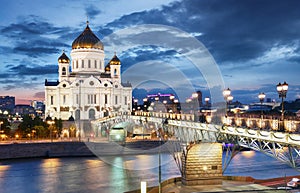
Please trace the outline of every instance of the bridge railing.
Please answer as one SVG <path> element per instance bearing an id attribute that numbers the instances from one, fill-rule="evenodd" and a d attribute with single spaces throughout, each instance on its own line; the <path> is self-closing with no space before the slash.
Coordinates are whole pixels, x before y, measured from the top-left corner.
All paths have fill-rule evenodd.
<path id="1" fill-rule="evenodd" d="M 164 118 L 177 120 L 190 121 L 195 121 L 195 119 L 194 115 L 190 114 L 180 114 L 172 113 L 156 112 L 147 112 L 138 111 L 134 112 L 134 115 L 138 116 L 153 117 Z"/>
<path id="2" fill-rule="evenodd" d="M 299 133 L 300 131 L 300 121 L 298 120 L 286 119 L 283 121 L 277 118 L 267 118 L 247 117 L 223 117 L 223 123 L 227 125 L 230 125 L 240 127 L 256 128 L 265 130 L 282 131 L 295 133 Z"/>
<path id="3" fill-rule="evenodd" d="M 263 118 L 255 117 L 246 117 L 226 116 L 228 117 L 223 116 L 219 118 L 221 119 L 221 120 L 219 124 L 224 124 L 229 126 L 233 126 L 250 128 L 266 130 L 281 131 L 292 133 L 300 133 L 300 121 L 298 120 L 287 119 L 283 121 L 282 121 L 278 118 L 267 118 L 261 117 Z M 133 114 L 137 116 L 151 117 L 155 117 L 175 120 L 190 121 L 199 122 L 199 117 L 195 119 L 195 115 L 191 114 L 177 114 L 173 113 L 153 112 L 147 112 L 137 111 Z M 211 123 L 213 118 L 213 116 L 209 115 L 210 116 L 205 116 L 202 121 L 207 123 Z"/>

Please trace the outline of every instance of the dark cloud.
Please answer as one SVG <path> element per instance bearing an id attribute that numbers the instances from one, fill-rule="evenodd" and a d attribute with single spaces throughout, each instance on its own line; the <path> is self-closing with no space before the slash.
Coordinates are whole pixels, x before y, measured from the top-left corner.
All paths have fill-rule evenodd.
<path id="1" fill-rule="evenodd" d="M 162 50 L 155 46 L 144 46 L 142 47 L 138 47 L 127 50 L 121 55 L 120 55 L 122 63 L 122 71 L 124 71 L 129 67 L 134 64 L 139 63 L 145 61 L 154 60 L 168 62 L 171 60 L 176 58 L 177 57 L 173 55 L 177 54 L 175 50 Z"/>
<path id="2" fill-rule="evenodd" d="M 94 18 L 102 12 L 94 6 L 93 5 L 89 5 L 89 6 L 85 8 L 86 15 L 89 17 L 87 18 L 96 19 Z"/>
<path id="3" fill-rule="evenodd" d="M 260 56 L 265 51 L 276 44 L 288 44 L 292 41 L 299 40 L 300 34 L 300 12 L 296 9 L 291 9 L 291 7 L 300 7 L 300 2 L 295 0 L 289 2 L 265 0 L 266 1 L 252 0 L 241 1 L 237 0 L 223 1 L 216 0 L 208 1 L 194 1 L 185 0 L 173 3 L 168 6 L 163 6 L 162 9 L 155 9 L 132 14 L 124 16 L 106 26 L 113 29 L 118 29 L 141 24 L 160 24 L 173 26 L 191 33 L 196 32 L 200 32 L 204 35 L 197 37 L 212 53 L 219 63 L 229 61 L 233 62 L 240 61 L 246 61 Z"/>
<path id="4" fill-rule="evenodd" d="M 43 56 L 45 54 L 49 54 L 58 53 L 59 51 L 59 50 L 53 47 L 49 48 L 45 47 L 31 47 L 23 46 L 25 47 L 18 46 L 14 48 L 14 51 L 20 53 L 20 54 L 24 54 L 30 57 L 35 57 L 35 58 Z"/>
<path id="5" fill-rule="evenodd" d="M 68 40 L 71 40 L 69 35 L 70 29 L 66 27 L 56 27 L 52 24 L 46 21 L 42 18 L 35 16 L 31 15 L 25 18 L 21 18 L 17 23 L 13 23 L 7 26 L 0 29 L 1 35 L 7 38 L 9 38 L 12 43 L 8 49 L 1 47 L 0 50 L 5 49 L 7 54 L 13 53 L 14 54 L 26 55 L 30 57 L 37 57 L 57 53 L 64 48 L 69 46 Z"/>
<path id="6" fill-rule="evenodd" d="M 25 75 L 30 76 L 42 76 L 48 74 L 57 74 L 57 65 L 45 65 L 41 66 L 37 65 L 31 66 L 32 65 L 28 66 L 23 64 L 21 64 L 10 68 L 9 71 L 12 73 L 16 73 L 14 74 L 25 76 Z"/>

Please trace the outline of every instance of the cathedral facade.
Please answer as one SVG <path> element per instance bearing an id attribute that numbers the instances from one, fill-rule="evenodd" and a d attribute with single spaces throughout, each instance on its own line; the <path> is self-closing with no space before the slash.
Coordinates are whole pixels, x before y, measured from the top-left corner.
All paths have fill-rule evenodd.
<path id="1" fill-rule="evenodd" d="M 85 30 L 72 42 L 71 60 L 64 51 L 58 59 L 58 81 L 51 81 L 45 80 L 45 117 L 49 116 L 54 119 L 55 118 L 64 120 L 68 120 L 72 119 L 77 120 L 93 120 L 114 114 L 121 114 L 130 113 L 132 106 L 132 88 L 130 83 L 122 83 L 121 74 L 121 62 L 115 53 L 112 59 L 105 65 L 104 60 L 105 56 L 103 43 L 100 40 L 92 31 L 89 26 L 88 21 Z"/>

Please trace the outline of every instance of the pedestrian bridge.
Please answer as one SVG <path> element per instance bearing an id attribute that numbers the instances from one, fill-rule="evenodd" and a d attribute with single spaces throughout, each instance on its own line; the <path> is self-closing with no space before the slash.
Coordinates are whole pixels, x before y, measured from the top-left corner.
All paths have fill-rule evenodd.
<path id="1" fill-rule="evenodd" d="M 119 115 L 100 119 L 93 122 L 94 128 L 99 129 L 106 127 L 110 128 L 113 124 L 124 121 L 128 121 L 143 125 L 143 127 L 149 127 L 153 124 L 156 129 L 161 128 L 160 133 L 157 134 L 163 139 L 174 137 L 182 143 L 182 152 L 187 151 L 189 144 L 203 142 L 215 142 L 223 144 L 223 151 L 226 151 L 226 156 L 228 156 L 223 164 L 223 170 L 225 170 L 233 156 L 237 154 L 242 148 L 248 148 L 253 150 L 262 152 L 279 160 L 299 170 L 300 168 L 300 134 L 288 132 L 280 132 L 277 130 L 267 130 L 255 128 L 244 127 L 236 125 L 235 126 L 221 123 L 216 124 L 212 123 L 206 123 L 194 122 L 192 115 L 180 115 L 180 119 L 167 114 L 147 114 L 131 115 Z"/>

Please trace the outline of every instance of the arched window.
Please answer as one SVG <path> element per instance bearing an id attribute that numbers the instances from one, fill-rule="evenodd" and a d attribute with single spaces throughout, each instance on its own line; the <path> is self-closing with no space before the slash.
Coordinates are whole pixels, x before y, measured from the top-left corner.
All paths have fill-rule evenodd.
<path id="1" fill-rule="evenodd" d="M 84 60 L 81 60 L 81 65 L 82 63 L 81 68 L 84 68 Z"/>
<path id="2" fill-rule="evenodd" d="M 97 69 L 97 60 L 95 60 L 94 63 L 94 68 Z"/>
<path id="3" fill-rule="evenodd" d="M 76 67 L 78 70 L 78 60 L 76 60 Z"/>
<path id="4" fill-rule="evenodd" d="M 95 119 L 95 110 L 94 109 L 90 109 L 89 112 L 89 119 Z"/>
<path id="5" fill-rule="evenodd" d="M 88 68 L 91 68 L 91 60 L 88 60 Z"/>
<path id="6" fill-rule="evenodd" d="M 54 96 L 50 96 L 50 104 L 53 105 L 54 103 Z"/>
<path id="7" fill-rule="evenodd" d="M 62 69 L 62 75 L 66 75 L 66 68 L 64 66 Z"/>
<path id="8" fill-rule="evenodd" d="M 114 69 L 114 76 L 118 75 L 117 74 L 117 69 Z"/>

